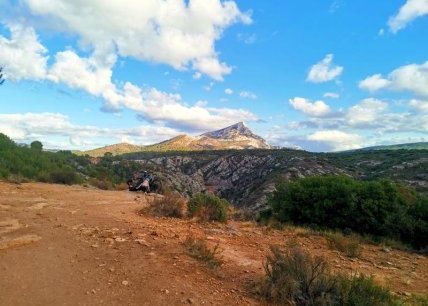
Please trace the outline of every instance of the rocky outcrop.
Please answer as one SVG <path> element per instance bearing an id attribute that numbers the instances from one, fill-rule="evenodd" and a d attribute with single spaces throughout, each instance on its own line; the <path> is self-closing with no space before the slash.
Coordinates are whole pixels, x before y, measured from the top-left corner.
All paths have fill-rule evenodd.
<path id="1" fill-rule="evenodd" d="M 211 191 L 227 199 L 236 206 L 251 211 L 258 211 L 266 207 L 268 197 L 275 188 L 276 178 L 281 177 L 289 180 L 313 175 L 334 174 L 348 174 L 347 172 L 327 163 L 323 160 L 302 151 L 286 150 L 249 150 L 245 151 L 201 153 L 195 153 L 187 155 L 177 155 L 150 157 L 140 156 L 132 160 L 141 164 L 142 168 L 150 169 L 170 188 L 188 196 L 200 192 Z"/>

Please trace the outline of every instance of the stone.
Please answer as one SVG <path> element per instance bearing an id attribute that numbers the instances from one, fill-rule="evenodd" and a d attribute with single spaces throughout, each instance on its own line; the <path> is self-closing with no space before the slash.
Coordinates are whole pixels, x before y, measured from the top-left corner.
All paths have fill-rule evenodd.
<path id="1" fill-rule="evenodd" d="M 129 285 L 129 281 L 125 280 L 123 280 L 122 283 L 122 285 L 127 286 Z"/>

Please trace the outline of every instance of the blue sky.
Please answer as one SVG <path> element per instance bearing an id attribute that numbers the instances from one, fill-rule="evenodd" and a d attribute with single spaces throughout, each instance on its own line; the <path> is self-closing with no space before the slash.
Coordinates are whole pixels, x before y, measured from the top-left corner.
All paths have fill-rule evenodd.
<path id="1" fill-rule="evenodd" d="M 109 1 L 24 0 L 18 1 L 0 0 L 0 59 L 7 81 L 0 89 L 0 130 L 18 142 L 42 141 L 49 148 L 86 149 L 119 142 L 146 144 L 158 142 L 183 133 L 194 135 L 244 121 L 258 134 L 264 137 L 273 145 L 297 147 L 312 151 L 336 151 L 382 144 L 428 141 L 428 0 L 353 1 L 347 0 L 255 1 L 185 0 Z"/>

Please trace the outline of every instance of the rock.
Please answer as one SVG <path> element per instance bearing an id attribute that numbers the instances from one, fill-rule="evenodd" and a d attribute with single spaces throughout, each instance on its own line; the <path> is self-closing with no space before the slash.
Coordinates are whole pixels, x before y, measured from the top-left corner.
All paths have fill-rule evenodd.
<path id="1" fill-rule="evenodd" d="M 125 280 L 123 280 L 122 283 L 122 285 L 127 286 L 129 285 L 129 281 Z"/>
<path id="2" fill-rule="evenodd" d="M 97 248 L 100 246 L 98 244 L 94 244 L 90 246 L 93 248 Z"/>
<path id="3" fill-rule="evenodd" d="M 121 237 L 119 237 L 115 238 L 115 241 L 118 242 L 123 242 L 128 241 L 126 239 Z"/>
<path id="4" fill-rule="evenodd" d="M 194 304 L 194 300 L 192 298 L 188 298 L 187 301 L 187 303 L 192 304 Z"/>

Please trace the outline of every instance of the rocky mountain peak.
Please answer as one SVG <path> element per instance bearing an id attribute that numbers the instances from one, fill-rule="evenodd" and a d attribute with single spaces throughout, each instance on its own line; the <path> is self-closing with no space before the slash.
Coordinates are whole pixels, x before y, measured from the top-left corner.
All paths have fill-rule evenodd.
<path id="1" fill-rule="evenodd" d="M 245 136 L 257 138 L 261 138 L 260 137 L 256 135 L 246 126 L 244 122 L 239 122 L 235 124 L 225 128 L 215 131 L 206 133 L 200 136 L 204 136 L 217 139 L 232 139 L 238 136 Z"/>

